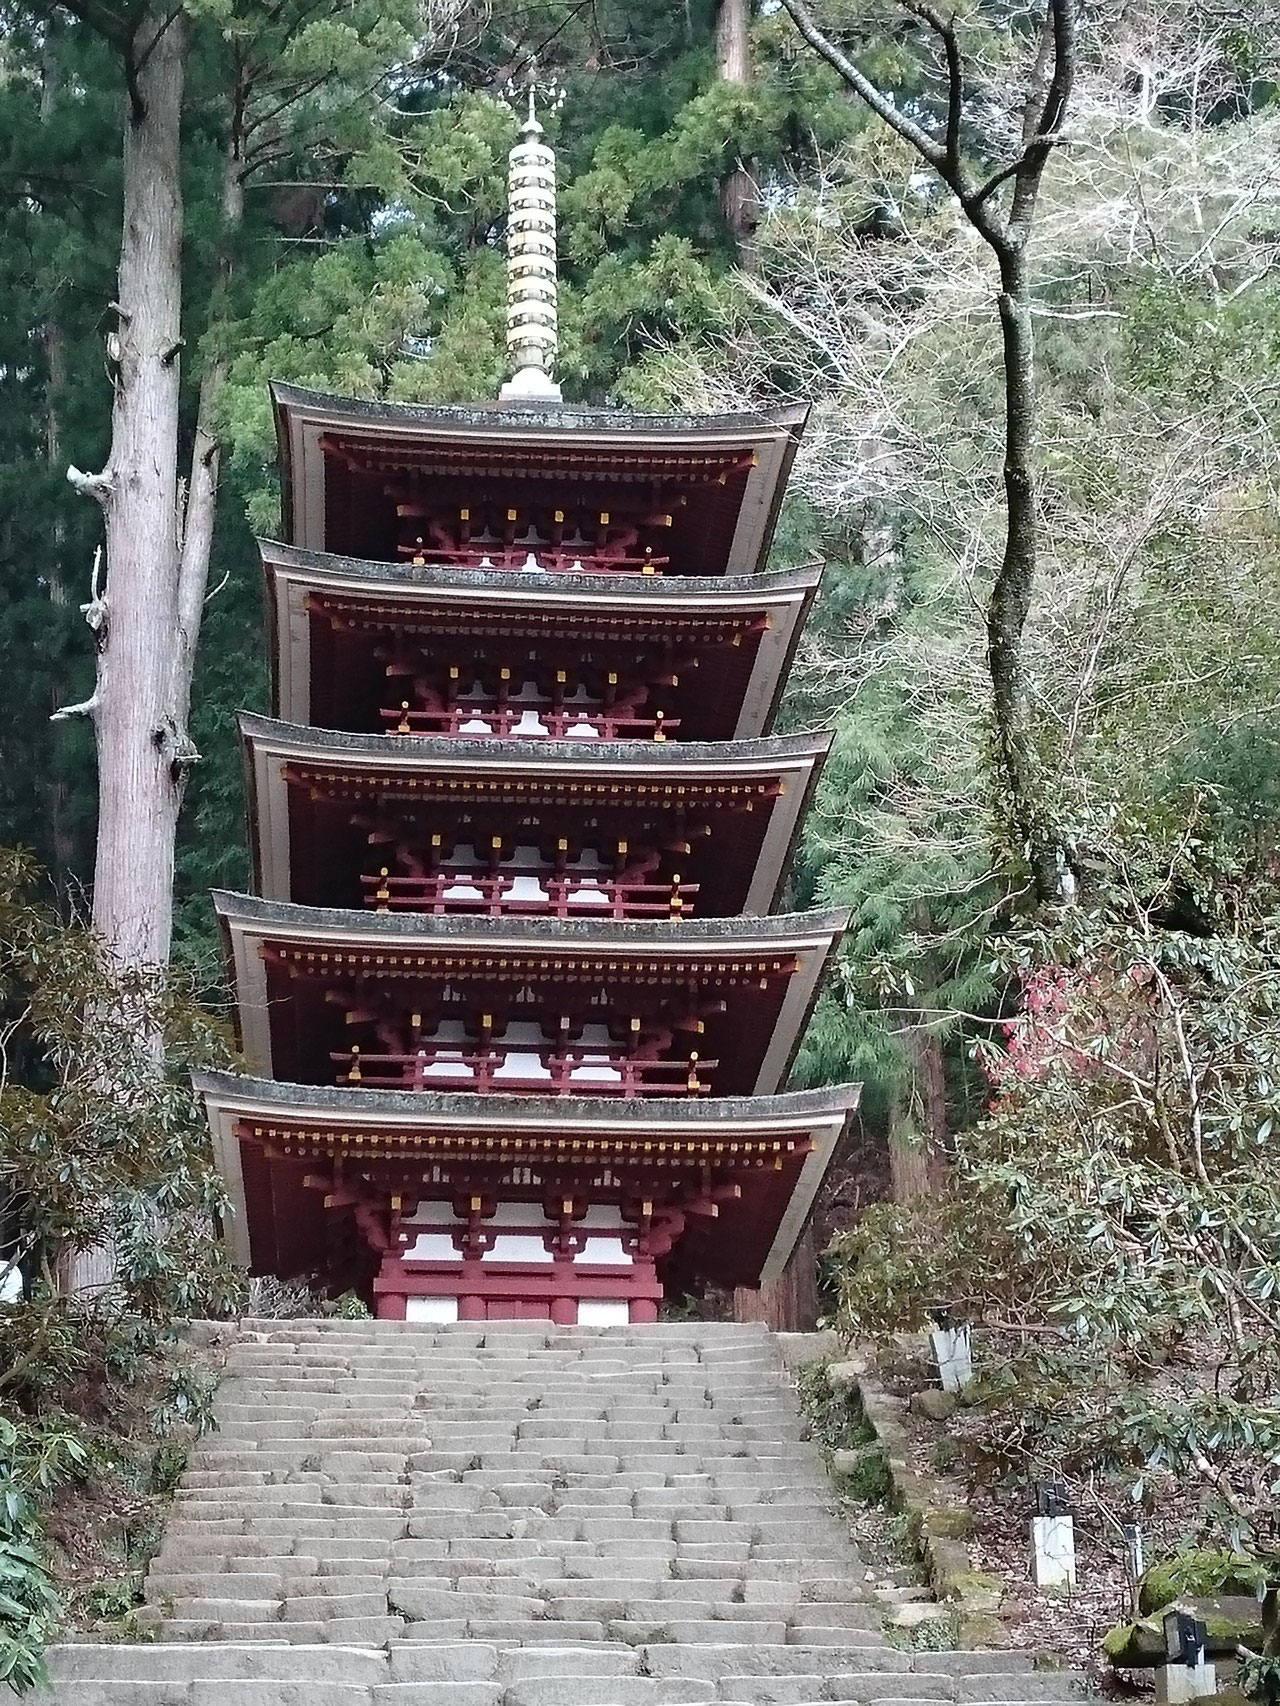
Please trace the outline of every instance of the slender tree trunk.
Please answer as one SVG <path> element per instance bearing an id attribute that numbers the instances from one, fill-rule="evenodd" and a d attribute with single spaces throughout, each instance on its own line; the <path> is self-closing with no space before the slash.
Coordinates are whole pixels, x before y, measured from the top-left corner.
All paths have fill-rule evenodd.
<path id="1" fill-rule="evenodd" d="M 1032 751 L 1023 660 L 1023 636 L 1036 575 L 1039 522 L 1033 457 L 1036 405 L 1033 332 L 1025 243 L 1009 239 L 996 246 L 1001 286 L 998 299 L 1005 381 L 1005 454 L 1003 470 L 1007 517 L 1005 549 L 988 605 L 988 664 L 992 684 L 996 758 L 1009 807 L 1010 830 L 1029 867 L 1036 901 L 1044 904 L 1061 898 L 1064 871 L 1044 807 L 1040 766 Z"/>
<path id="2" fill-rule="evenodd" d="M 182 729 L 186 729 L 195 659 L 205 600 L 213 538 L 220 473 L 221 439 L 218 429 L 218 411 L 229 365 L 226 355 L 220 350 L 206 354 L 199 390 L 196 425 L 182 528 L 179 572 L 178 629 L 173 653 L 175 674 L 174 695 Z M 216 276 L 206 323 L 215 333 L 223 316 L 244 209 L 244 169 L 238 113 L 233 120 L 224 163 L 220 207 L 222 225 Z"/>
<path id="3" fill-rule="evenodd" d="M 133 41 L 130 99 L 125 128 L 123 229 L 118 288 L 117 373 L 110 456 L 96 491 L 105 511 L 107 572 L 105 623 L 100 627 L 95 722 L 99 777 L 99 812 L 93 922 L 112 950 L 127 965 L 163 964 L 170 950 L 175 836 L 187 751 L 185 721 L 175 700 L 173 654 L 178 626 L 177 482 L 182 225 L 179 137 L 188 26 L 184 15 L 154 8 L 145 14 Z"/>
<path id="4" fill-rule="evenodd" d="M 966 158 L 966 67 L 954 12 L 920 0 L 906 9 L 928 29 L 949 71 L 945 122 L 933 130 L 922 124 L 817 27 L 805 0 L 779 0 L 802 36 L 857 96 L 912 148 L 954 195 L 969 223 L 994 254 L 1000 270 L 999 314 L 1004 358 L 1006 430 L 1004 473 L 1006 496 L 1006 544 L 988 607 L 988 665 L 992 686 L 996 771 L 1016 852 L 1026 860 L 1036 903 L 1054 903 L 1071 897 L 1073 881 L 1062 839 L 1055 829 L 1032 744 L 1021 645 L 1035 578 L 1039 526 L 1033 460 L 1036 399 L 1027 251 L 1046 163 L 1063 136 L 1076 70 L 1076 0 L 1045 0 L 1035 60 L 1030 67 L 1019 151 L 982 181 Z"/>
<path id="5" fill-rule="evenodd" d="M 750 36 L 751 0 L 718 0 L 715 31 L 717 68 L 721 80 L 731 85 L 746 86 L 751 80 Z M 758 223 L 758 195 L 750 160 L 742 159 L 723 179 L 720 188 L 721 210 L 737 246 L 740 264 L 749 269 L 754 263 L 756 227 Z"/>

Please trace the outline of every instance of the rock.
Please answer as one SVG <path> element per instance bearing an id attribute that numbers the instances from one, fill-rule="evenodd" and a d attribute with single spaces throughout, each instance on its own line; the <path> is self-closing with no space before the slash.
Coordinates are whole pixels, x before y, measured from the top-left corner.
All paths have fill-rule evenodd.
<path id="1" fill-rule="evenodd" d="M 1002 1647 L 1008 1644 L 1007 1632 L 999 1617 L 991 1613 L 977 1612 L 967 1612 L 959 1615 L 954 1621 L 956 1647 L 963 1650 L 988 1647 Z"/>
<path id="2" fill-rule="evenodd" d="M 919 1525 L 922 1533 L 939 1538 L 962 1540 L 973 1532 L 973 1514 L 965 1507 L 928 1508 L 922 1514 Z"/>
<path id="3" fill-rule="evenodd" d="M 942 1598 L 967 1613 L 996 1613 L 1004 1596 L 1004 1583 L 998 1578 L 985 1572 L 969 1569 L 947 1574 L 945 1580 L 935 1583 Z"/>
<path id="4" fill-rule="evenodd" d="M 218 1348 L 232 1340 L 236 1334 L 235 1323 L 204 1319 L 194 1319 L 179 1323 L 177 1329 L 180 1337 L 188 1344 L 197 1349 Z"/>
<path id="5" fill-rule="evenodd" d="M 1163 1628 L 1161 1620 L 1148 1618 L 1114 1627 L 1104 1636 L 1100 1644 L 1102 1653 L 1116 1668 L 1149 1668 L 1163 1663 L 1166 1656 Z"/>
<path id="6" fill-rule="evenodd" d="M 955 1411 L 958 1401 L 956 1394 L 939 1388 L 929 1388 L 914 1393 L 909 1400 L 909 1408 L 913 1413 L 923 1416 L 936 1423 L 942 1423 L 949 1419 Z"/>
<path id="7" fill-rule="evenodd" d="M 1238 1646 L 1245 1645 L 1260 1651 L 1264 1640 L 1263 1605 L 1257 1598 L 1251 1595 L 1228 1595 L 1177 1602 L 1175 1609 L 1189 1611 L 1206 1623 L 1207 1649 L 1209 1655 L 1234 1654 Z"/>
<path id="8" fill-rule="evenodd" d="M 793 1371 L 829 1356 L 837 1356 L 842 1348 L 839 1335 L 830 1329 L 804 1333 L 777 1333 L 774 1340 L 784 1365 L 788 1370 Z"/>
<path id="9" fill-rule="evenodd" d="M 866 1360 L 862 1358 L 854 1358 L 843 1361 L 831 1363 L 827 1369 L 827 1381 L 829 1389 L 835 1394 L 846 1394 L 857 1389 L 862 1378 L 868 1371 Z"/>
<path id="10" fill-rule="evenodd" d="M 1202 1598 L 1183 1598 L 1171 1606 L 1131 1623 L 1119 1625 L 1108 1632 L 1100 1644 L 1104 1656 L 1117 1668 L 1148 1668 L 1164 1664 L 1168 1657 L 1163 1618 L 1168 1610 L 1182 1611 L 1202 1621 L 1206 1628 L 1206 1651 L 1209 1658 L 1234 1657 L 1240 1645 L 1259 1649 L 1263 1641 L 1262 1608 L 1258 1600 L 1250 1596 L 1219 1596 Z"/>
<path id="11" fill-rule="evenodd" d="M 1266 1567 L 1244 1554 L 1212 1549 L 1188 1549 L 1175 1557 L 1152 1566 L 1145 1573 L 1139 1587 L 1139 1611 L 1145 1616 L 1177 1602 L 1207 1599 L 1215 1595 L 1252 1595 L 1267 1575 Z"/>
<path id="12" fill-rule="evenodd" d="M 927 1623 L 949 1621 L 951 1614 L 946 1607 L 940 1605 L 934 1600 L 902 1603 L 896 1606 L 885 1619 L 890 1626 L 902 1628 L 915 1628 Z"/>
<path id="13" fill-rule="evenodd" d="M 838 1476 L 849 1476 L 857 1474 L 884 1457 L 882 1448 L 875 1442 L 863 1446 L 852 1448 L 842 1448 L 834 1450 L 831 1455 L 831 1472 Z"/>

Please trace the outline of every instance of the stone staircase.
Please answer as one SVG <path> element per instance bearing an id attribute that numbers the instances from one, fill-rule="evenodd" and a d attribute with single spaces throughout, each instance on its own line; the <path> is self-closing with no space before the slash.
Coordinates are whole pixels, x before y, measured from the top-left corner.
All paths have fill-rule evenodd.
<path id="1" fill-rule="evenodd" d="M 1006 1653 L 909 1654 L 886 1643 L 881 1603 L 831 1502 L 828 1479 L 802 1432 L 774 1340 L 760 1327 L 701 1324 L 639 1328 L 553 1328 L 542 1322 L 446 1326 L 323 1320 L 244 1323 L 216 1403 L 221 1427 L 195 1451 L 146 1585 L 159 1640 L 144 1646 L 64 1645 L 52 1656 L 57 1706 L 609 1706 L 803 1706 L 812 1702 L 972 1702 L 1011 1706 L 1071 1699 L 1079 1681 Z"/>

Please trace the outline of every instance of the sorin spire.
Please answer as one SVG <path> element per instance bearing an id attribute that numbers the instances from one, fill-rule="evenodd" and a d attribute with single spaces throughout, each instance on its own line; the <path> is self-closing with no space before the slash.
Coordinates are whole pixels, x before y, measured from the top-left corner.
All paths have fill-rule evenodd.
<path id="1" fill-rule="evenodd" d="M 542 140 L 543 130 L 536 116 L 533 87 L 528 94 L 528 115 L 509 157 L 507 349 L 513 375 L 501 389 L 501 400 L 562 400 L 554 375 L 557 345 L 556 163 L 554 150 Z"/>

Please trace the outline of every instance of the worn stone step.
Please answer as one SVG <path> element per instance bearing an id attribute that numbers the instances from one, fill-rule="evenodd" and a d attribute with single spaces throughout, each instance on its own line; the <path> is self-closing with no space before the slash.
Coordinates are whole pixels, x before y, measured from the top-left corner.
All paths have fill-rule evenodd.
<path id="1" fill-rule="evenodd" d="M 131 1685 L 155 1682 L 185 1685 L 198 1678 L 213 1680 L 285 1680 L 370 1687 L 386 1678 L 388 1662 L 384 1653 L 327 1645 L 278 1645 L 276 1649 L 257 1643 L 220 1642 L 198 1647 L 163 1643 L 129 1644 L 87 1642 L 55 1645 L 49 1652 L 50 1671 L 55 1683 L 128 1680 Z"/>
<path id="2" fill-rule="evenodd" d="M 372 1706 L 500 1706 L 505 1692 L 501 1684 L 488 1681 L 435 1681 L 431 1682 L 407 1682 L 383 1684 L 372 1690 Z"/>
<path id="3" fill-rule="evenodd" d="M 660 1677 L 685 1676 L 716 1679 L 724 1675 L 857 1675 L 874 1671 L 878 1687 L 881 1675 L 908 1674 L 912 1671 L 911 1655 L 882 1643 L 879 1647 L 846 1651 L 838 1655 L 797 1645 L 766 1644 L 746 1646 L 721 1640 L 683 1649 L 671 1644 L 650 1645 L 643 1652 L 647 1673 Z M 724 1636 L 724 1625 L 718 1631 Z"/>
<path id="4" fill-rule="evenodd" d="M 776 1345 L 760 1326 L 713 1324 L 601 1331 L 525 1323 L 442 1325 L 320 1320 L 247 1322 L 231 1345 L 217 1408 L 223 1429 L 196 1446 L 146 1592 L 168 1614 L 140 1672 L 130 1669 L 128 1648 L 113 1649 L 110 1669 L 66 1676 L 66 1687 L 99 1691 L 69 1706 L 274 1706 L 710 1706 L 802 1706 L 848 1700 L 863 1706 L 1042 1706 L 1069 1701 L 1074 1683 L 991 1655 L 906 1655 L 884 1642 L 876 1599 L 781 1374 Z M 191 1667 L 227 1652 L 242 1654 L 240 1672 Z M 358 1674 L 315 1667 L 357 1648 Z"/>
<path id="5" fill-rule="evenodd" d="M 1010 1703 L 1071 1700 L 1079 1697 L 1082 1691 L 1080 1679 L 1064 1671 L 1048 1671 L 1024 1673 L 988 1671 L 983 1663 L 987 1654 L 973 1654 L 973 1669 L 959 1669 L 955 1674 L 957 1699 L 963 1702 L 980 1702 L 1006 1706 Z"/>
<path id="6" fill-rule="evenodd" d="M 606 1679 L 594 1677 L 551 1676 L 520 1680 L 510 1684 L 505 1693 L 505 1706 L 674 1706 L 697 1706 L 697 1702 L 714 1701 L 717 1689 L 713 1682 L 686 1678 L 663 1680 L 640 1676 L 617 1676 Z"/>

